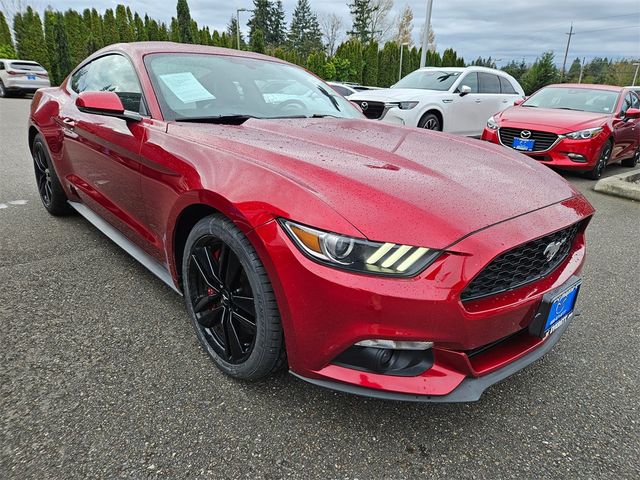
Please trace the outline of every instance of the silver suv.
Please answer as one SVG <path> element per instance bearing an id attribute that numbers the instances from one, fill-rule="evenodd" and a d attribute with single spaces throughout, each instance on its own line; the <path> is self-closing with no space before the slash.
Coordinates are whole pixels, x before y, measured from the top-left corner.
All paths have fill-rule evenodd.
<path id="1" fill-rule="evenodd" d="M 0 98 L 5 97 L 12 93 L 19 96 L 23 96 L 28 93 L 34 93 L 37 89 L 51 86 L 49 76 L 45 68 L 36 62 L 23 60 L 18 60 L 0 59 Z"/>

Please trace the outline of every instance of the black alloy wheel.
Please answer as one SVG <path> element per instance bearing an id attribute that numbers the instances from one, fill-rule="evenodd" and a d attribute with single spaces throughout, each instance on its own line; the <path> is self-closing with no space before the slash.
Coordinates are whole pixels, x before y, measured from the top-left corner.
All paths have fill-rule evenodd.
<path id="1" fill-rule="evenodd" d="M 594 168 L 587 173 L 587 177 L 591 179 L 595 180 L 599 179 L 602 175 L 609 161 L 611 154 L 613 146 L 611 141 L 608 141 L 604 146 L 601 152 L 601 154 Z"/>
<path id="2" fill-rule="evenodd" d="M 277 303 L 269 278 L 254 248 L 241 231 L 227 218 L 218 213 L 204 218 L 195 225 L 188 236 L 184 250 L 182 265 L 182 274 L 185 303 L 198 339 L 206 352 L 223 372 L 233 377 L 246 380 L 257 380 L 277 370 L 286 363 L 284 340 Z"/>
<path id="3" fill-rule="evenodd" d="M 256 310 L 254 296 L 246 274 L 237 256 L 224 242 L 212 236 L 204 236 L 199 239 L 192 249 L 189 264 L 190 301 L 200 329 L 209 344 L 217 354 L 228 363 L 239 364 L 246 360 L 251 353 L 256 339 Z"/>
<path id="4" fill-rule="evenodd" d="M 51 214 L 55 216 L 62 216 L 70 214 L 74 211 L 67 202 L 67 197 L 62 187 L 54 169 L 43 138 L 40 134 L 36 134 L 32 146 L 32 153 L 36 182 L 40 198 L 46 210 Z"/>

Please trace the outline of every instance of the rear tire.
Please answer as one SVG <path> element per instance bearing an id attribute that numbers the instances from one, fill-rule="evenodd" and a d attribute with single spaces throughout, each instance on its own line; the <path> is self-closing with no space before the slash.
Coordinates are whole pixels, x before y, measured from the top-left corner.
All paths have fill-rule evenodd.
<path id="1" fill-rule="evenodd" d="M 594 168 L 586 173 L 587 178 L 594 180 L 600 179 L 609 162 L 611 154 L 613 147 L 613 142 L 610 140 L 608 140 L 603 147 L 599 158 Z"/>
<path id="2" fill-rule="evenodd" d="M 432 113 L 427 113 L 419 120 L 418 127 L 420 128 L 437 131 L 442 131 L 442 125 L 438 116 Z"/>
<path id="3" fill-rule="evenodd" d="M 621 165 L 625 167 L 628 167 L 633 168 L 637 166 L 640 160 L 640 147 L 639 145 L 633 157 L 621 161 Z"/>
<path id="4" fill-rule="evenodd" d="M 283 332 L 276 300 L 270 281 L 258 256 L 250 242 L 234 224 L 224 216 L 216 214 L 204 218 L 195 225 L 187 239 L 183 255 L 182 274 L 185 304 L 201 345 L 217 366 L 226 374 L 232 377 L 245 380 L 258 380 L 277 370 L 286 363 Z"/>
<path id="5" fill-rule="evenodd" d="M 45 208 L 51 215 L 58 216 L 62 216 L 69 215 L 73 210 L 67 202 L 67 198 L 58 178 L 49 155 L 44 139 L 41 134 L 37 134 L 34 139 L 32 146 L 32 152 L 36 181 L 41 200 Z"/>

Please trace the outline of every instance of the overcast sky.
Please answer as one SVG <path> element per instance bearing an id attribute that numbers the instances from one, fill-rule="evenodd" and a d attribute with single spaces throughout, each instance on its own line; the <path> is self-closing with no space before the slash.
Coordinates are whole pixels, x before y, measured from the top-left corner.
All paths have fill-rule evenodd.
<path id="1" fill-rule="evenodd" d="M 438 51 L 451 46 L 468 61 L 481 56 L 486 57 L 490 55 L 501 65 L 512 59 L 523 59 L 530 63 L 544 50 L 554 50 L 557 62 L 562 62 L 570 24 L 573 20 L 575 34 L 572 39 L 568 58 L 603 56 L 611 58 L 640 58 L 640 0 L 434 0 L 432 22 Z M 224 29 L 237 8 L 251 8 L 253 0 L 189 0 L 192 17 L 201 25 L 206 25 L 219 30 Z M 92 0 L 21 0 L 23 4 L 32 4 L 41 10 L 48 5 L 61 10 L 72 8 L 80 10 L 91 6 L 103 10 L 124 1 Z M 175 12 L 175 0 L 141 0 L 127 3 L 133 10 L 167 22 Z M 350 0 L 310 0 L 311 7 L 320 15 L 334 12 L 343 17 L 346 31 L 352 25 L 347 4 Z M 418 42 L 426 11 L 426 0 L 395 0 L 393 18 L 409 3 L 414 13 L 414 40 Z M 283 0 L 288 20 L 298 0 Z M 241 24 L 246 27 L 248 12 L 241 14 Z"/>

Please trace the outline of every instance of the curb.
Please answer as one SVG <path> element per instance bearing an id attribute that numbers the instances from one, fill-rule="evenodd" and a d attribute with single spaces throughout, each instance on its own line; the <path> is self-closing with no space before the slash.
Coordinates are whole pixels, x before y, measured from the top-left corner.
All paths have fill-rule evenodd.
<path id="1" fill-rule="evenodd" d="M 640 173 L 640 169 L 635 169 L 630 172 L 609 177 L 600 180 L 595 184 L 594 189 L 595 191 L 607 194 L 634 200 L 640 202 Z"/>

